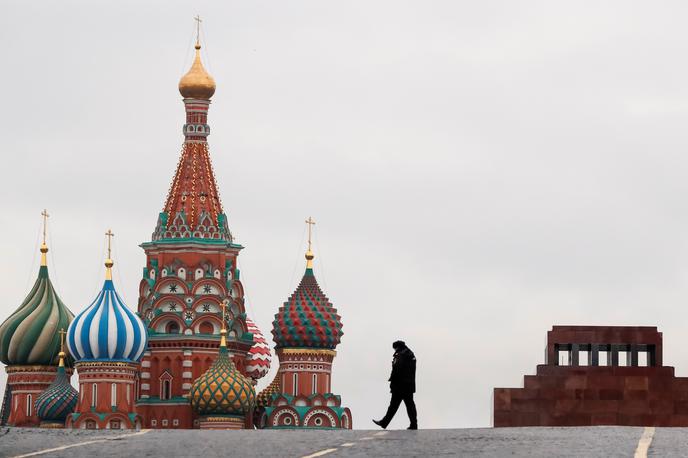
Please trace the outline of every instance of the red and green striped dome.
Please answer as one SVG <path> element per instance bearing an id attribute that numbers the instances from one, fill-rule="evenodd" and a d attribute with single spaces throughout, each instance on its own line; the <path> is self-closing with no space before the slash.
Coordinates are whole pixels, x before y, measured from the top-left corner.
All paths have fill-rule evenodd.
<path id="1" fill-rule="evenodd" d="M 277 348 L 287 347 L 333 349 L 338 345 L 343 334 L 341 318 L 320 288 L 312 270 L 309 266 L 306 271 L 298 287 L 288 300 L 279 310 L 274 319 L 272 334 Z"/>

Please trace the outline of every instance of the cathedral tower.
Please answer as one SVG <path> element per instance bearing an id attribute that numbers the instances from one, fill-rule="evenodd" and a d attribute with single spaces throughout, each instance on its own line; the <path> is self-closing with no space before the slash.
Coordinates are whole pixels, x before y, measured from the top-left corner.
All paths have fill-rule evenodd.
<path id="1" fill-rule="evenodd" d="M 43 241 L 41 247 L 41 264 L 36 282 L 28 295 L 14 313 L 7 318 L 0 326 L 0 360 L 6 367 L 8 378 L 0 416 L 0 425 L 23 426 L 37 426 L 40 420 L 36 413 L 35 403 L 40 394 L 50 386 L 58 374 L 58 353 L 60 349 L 60 339 L 59 330 L 66 328 L 74 317 L 56 293 L 48 274 L 47 258 L 48 248 L 46 241 L 47 212 L 43 210 Z M 64 368 L 64 376 L 68 380 L 72 373 L 72 368 Z"/>
<path id="2" fill-rule="evenodd" d="M 236 261 L 242 246 L 234 241 L 219 194 L 211 161 L 207 138 L 209 134 L 208 111 L 216 86 L 214 80 L 203 66 L 200 53 L 201 47 L 197 34 L 194 60 L 190 69 L 180 80 L 179 87 L 186 113 L 186 121 L 183 127 L 184 140 L 180 158 L 165 203 L 150 241 L 141 245 L 146 255 L 146 264 L 140 284 L 138 310 L 148 329 L 149 347 L 143 357 L 140 378 L 140 395 L 137 404 L 146 428 L 192 428 L 201 426 L 196 414 L 191 407 L 188 397 L 193 381 L 208 370 L 218 354 L 220 331 L 223 325 L 221 303 L 227 302 L 227 319 L 231 324 L 226 335 L 227 351 L 238 371 L 247 376 L 248 365 L 252 376 L 265 374 L 254 369 L 256 358 L 260 358 L 260 350 L 251 351 L 255 342 L 247 323 L 244 301 L 244 291 Z"/>
<path id="3" fill-rule="evenodd" d="M 146 328 L 140 318 L 128 308 L 116 291 L 112 279 L 112 268 L 114 264 L 111 258 L 110 239 L 114 234 L 108 229 L 108 257 L 105 262 L 106 272 L 104 284 L 96 299 L 73 320 L 67 332 L 67 342 L 70 353 L 76 361 L 75 366 L 79 376 L 79 396 L 75 412 L 67 418 L 66 426 L 76 429 L 139 429 L 142 425 L 141 419 L 135 408 L 137 374 L 139 370 L 139 362 L 147 344 Z"/>
<path id="4" fill-rule="evenodd" d="M 350 409 L 341 406 L 341 397 L 331 392 L 331 382 L 332 366 L 337 347 L 343 334 L 341 318 L 318 284 L 313 271 L 314 254 L 311 248 L 311 229 L 314 222 L 310 217 L 306 222 L 309 231 L 305 273 L 297 288 L 275 315 L 272 332 L 279 363 L 279 370 L 273 382 L 257 396 L 256 424 L 262 428 L 352 428 L 352 419 Z"/>

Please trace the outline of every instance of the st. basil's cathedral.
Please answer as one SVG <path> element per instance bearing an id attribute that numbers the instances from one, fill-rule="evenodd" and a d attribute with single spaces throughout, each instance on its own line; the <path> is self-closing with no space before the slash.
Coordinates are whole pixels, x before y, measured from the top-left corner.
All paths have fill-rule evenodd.
<path id="1" fill-rule="evenodd" d="M 87 429 L 173 428 L 178 429 L 309 428 L 352 428 L 351 412 L 331 390 L 332 364 L 343 332 L 340 316 L 315 280 L 311 242 L 312 218 L 307 219 L 309 236 L 305 272 L 299 286 L 275 314 L 272 333 L 279 365 L 276 376 L 262 391 L 256 392 L 257 383 L 271 368 L 271 352 L 267 340 L 246 313 L 244 288 L 236 261 L 243 247 L 233 238 L 216 184 L 207 138 L 209 134 L 208 111 L 216 86 L 213 77 L 203 68 L 198 37 L 193 65 L 178 83 L 186 114 L 181 155 L 165 203 L 150 240 L 141 244 L 146 256 L 136 311 L 123 302 L 112 279 L 111 230 L 107 230 L 108 250 L 102 287 L 93 302 L 75 316 L 60 298 L 49 278 L 45 232 L 48 215 L 45 211 L 39 275 L 25 300 L 0 326 L 0 357 L 8 376 L 0 413 L 0 425 Z M 74 374 L 78 379 L 78 391 L 69 382 Z"/>

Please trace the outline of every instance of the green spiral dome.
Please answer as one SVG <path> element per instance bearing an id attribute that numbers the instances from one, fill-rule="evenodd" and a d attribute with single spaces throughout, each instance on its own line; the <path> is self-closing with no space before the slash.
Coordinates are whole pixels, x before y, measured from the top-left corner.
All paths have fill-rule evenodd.
<path id="1" fill-rule="evenodd" d="M 32 289 L 19 308 L 0 325 L 0 361 L 6 365 L 57 365 L 60 342 L 60 329 L 67 329 L 74 316 L 57 295 L 49 278 L 47 266 L 42 265 L 39 270 L 39 275 Z"/>

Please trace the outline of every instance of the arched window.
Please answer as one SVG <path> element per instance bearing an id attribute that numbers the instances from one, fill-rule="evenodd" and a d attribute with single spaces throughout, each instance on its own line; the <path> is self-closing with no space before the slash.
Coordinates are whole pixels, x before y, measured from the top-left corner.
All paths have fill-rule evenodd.
<path id="1" fill-rule="evenodd" d="M 298 395 L 298 373 L 294 373 L 293 376 L 293 395 L 296 396 Z"/>
<path id="2" fill-rule="evenodd" d="M 317 374 L 313 374 L 312 377 L 312 394 L 316 394 L 318 392 L 317 381 Z"/>
<path id="3" fill-rule="evenodd" d="M 199 329 L 199 333 L 204 334 L 213 334 L 214 328 L 212 323 L 208 321 L 205 321 L 200 324 Z"/>
<path id="4" fill-rule="evenodd" d="M 32 414 L 32 394 L 28 394 L 27 397 L 26 413 L 27 417 L 30 417 Z"/>
<path id="5" fill-rule="evenodd" d="M 117 405 L 117 387 L 116 383 L 112 383 L 111 386 L 111 405 L 112 407 L 116 407 Z"/>
<path id="6" fill-rule="evenodd" d="M 178 323 L 174 321 L 172 321 L 166 325 L 166 333 L 171 334 L 179 334 L 180 332 L 180 327 Z"/>
<path id="7" fill-rule="evenodd" d="M 161 390 L 161 397 L 160 395 L 161 400 L 169 400 L 171 397 L 171 381 L 169 380 L 164 380 L 162 381 Z"/>
<path id="8" fill-rule="evenodd" d="M 95 383 L 92 384 L 91 403 L 91 407 L 94 407 L 95 409 L 97 402 L 97 384 Z"/>

